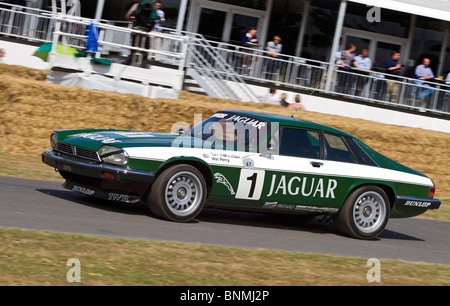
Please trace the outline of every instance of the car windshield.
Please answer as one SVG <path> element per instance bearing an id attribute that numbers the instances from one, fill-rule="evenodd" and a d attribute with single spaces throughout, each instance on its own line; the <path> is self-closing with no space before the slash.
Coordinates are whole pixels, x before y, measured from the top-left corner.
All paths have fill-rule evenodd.
<path id="1" fill-rule="evenodd" d="M 191 136 L 205 140 L 214 143 L 214 147 L 220 149 L 254 152 L 258 152 L 260 145 L 266 143 L 268 138 L 268 131 L 270 126 L 270 122 L 258 118 L 234 113 L 222 112 L 218 112 L 191 128 Z"/>

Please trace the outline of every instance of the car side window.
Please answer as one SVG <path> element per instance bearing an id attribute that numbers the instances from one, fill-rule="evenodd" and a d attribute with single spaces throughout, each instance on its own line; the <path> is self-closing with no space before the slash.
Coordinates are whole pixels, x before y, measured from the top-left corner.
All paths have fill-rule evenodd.
<path id="1" fill-rule="evenodd" d="M 279 154 L 286 156 L 309 158 L 318 159 L 320 158 L 320 135 L 318 131 L 307 130 L 305 129 L 287 127 L 283 127 L 281 131 L 280 145 L 280 149 Z"/>
<path id="2" fill-rule="evenodd" d="M 356 163 L 356 159 L 355 158 L 345 143 L 343 138 L 340 136 L 327 133 L 324 133 L 326 158 L 327 160 L 338 161 L 343 162 Z"/>

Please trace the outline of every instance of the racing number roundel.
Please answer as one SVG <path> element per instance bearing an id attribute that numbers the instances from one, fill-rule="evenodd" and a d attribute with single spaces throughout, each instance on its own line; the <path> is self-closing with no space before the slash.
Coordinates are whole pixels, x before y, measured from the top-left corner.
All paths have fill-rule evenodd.
<path id="1" fill-rule="evenodd" d="M 265 174 L 265 171 L 261 170 L 245 169 L 241 169 L 238 187 L 236 195 L 236 198 L 242 199 L 255 200 L 259 200 L 262 193 Z"/>

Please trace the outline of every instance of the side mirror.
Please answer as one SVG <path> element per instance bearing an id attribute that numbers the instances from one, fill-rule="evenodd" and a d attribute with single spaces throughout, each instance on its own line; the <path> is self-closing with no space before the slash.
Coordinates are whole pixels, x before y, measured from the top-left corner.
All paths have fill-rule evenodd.
<path id="1" fill-rule="evenodd" d="M 260 156 L 263 157 L 273 160 L 274 158 L 273 159 L 273 154 L 276 154 L 277 152 L 273 146 L 270 146 L 270 147 L 260 153 Z"/>
<path id="2" fill-rule="evenodd" d="M 191 127 L 185 128 L 186 127 L 181 127 L 177 129 L 176 132 L 179 135 L 183 135 L 189 133 L 189 132 L 191 129 Z"/>

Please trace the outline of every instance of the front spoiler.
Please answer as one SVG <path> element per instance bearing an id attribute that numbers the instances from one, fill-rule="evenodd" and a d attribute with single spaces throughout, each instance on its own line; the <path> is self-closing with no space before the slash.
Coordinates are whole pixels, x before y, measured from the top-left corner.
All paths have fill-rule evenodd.
<path id="1" fill-rule="evenodd" d="M 437 209 L 441 206 L 441 201 L 438 199 L 433 198 L 431 199 L 424 199 L 418 198 L 404 197 L 398 196 L 397 199 L 396 203 L 398 206 L 405 207 L 412 207 L 430 209 Z"/>
<path id="2" fill-rule="evenodd" d="M 138 202 L 148 188 L 153 182 L 155 177 L 153 172 L 143 171 L 127 168 L 123 166 L 118 166 L 99 163 L 77 159 L 60 154 L 51 150 L 42 153 L 42 162 L 58 170 L 66 180 L 63 187 L 81 193 L 99 198 L 116 201 L 130 203 Z"/>
<path id="3" fill-rule="evenodd" d="M 62 186 L 67 189 L 70 190 L 87 195 L 101 199 L 119 202 L 128 203 L 136 203 L 141 200 L 141 196 L 114 192 L 105 191 L 89 185 L 80 184 L 72 181 L 66 180 Z"/>

